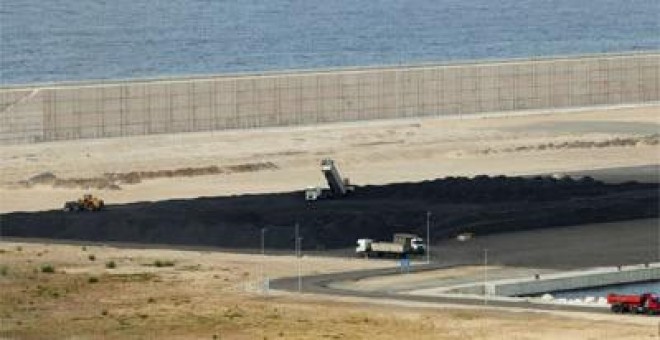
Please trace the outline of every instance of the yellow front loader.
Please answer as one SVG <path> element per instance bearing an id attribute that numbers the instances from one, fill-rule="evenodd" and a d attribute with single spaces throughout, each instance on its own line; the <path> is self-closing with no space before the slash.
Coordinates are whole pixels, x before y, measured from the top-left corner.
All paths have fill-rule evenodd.
<path id="1" fill-rule="evenodd" d="M 104 208 L 104 201 L 101 199 L 90 194 L 85 194 L 84 196 L 76 201 L 70 201 L 65 203 L 63 210 L 66 211 L 98 211 Z"/>

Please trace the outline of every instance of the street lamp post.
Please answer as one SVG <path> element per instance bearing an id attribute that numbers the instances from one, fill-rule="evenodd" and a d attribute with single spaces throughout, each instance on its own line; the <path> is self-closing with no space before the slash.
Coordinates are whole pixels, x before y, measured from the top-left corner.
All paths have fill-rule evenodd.
<path id="1" fill-rule="evenodd" d="M 265 233 L 268 229 L 264 227 L 262 228 L 261 229 L 261 249 L 262 261 L 260 261 L 259 276 L 259 284 L 263 292 L 264 291 L 266 290 L 266 285 L 264 272 L 265 252 Z"/>
<path id="2" fill-rule="evenodd" d="M 487 274 L 488 256 L 488 248 L 484 249 L 484 304 L 486 305 L 488 302 L 488 297 L 487 284 L 488 278 Z"/>
<path id="3" fill-rule="evenodd" d="M 430 222 L 431 212 L 427 210 L 426 221 L 426 238 L 427 242 L 426 251 L 426 263 L 430 265 Z"/>
<path id="4" fill-rule="evenodd" d="M 298 237 L 298 287 L 298 292 L 301 293 L 302 291 L 302 261 L 301 263 L 302 258 L 302 254 L 301 246 L 303 238 L 302 237 Z"/>
<path id="5" fill-rule="evenodd" d="M 295 251 L 297 259 L 297 263 L 298 285 L 298 292 L 301 293 L 302 289 L 301 263 L 301 245 L 302 237 L 299 236 L 299 225 L 297 222 L 295 225 L 295 246 L 296 251 Z"/>
<path id="6" fill-rule="evenodd" d="M 265 227 L 261 229 L 261 252 L 262 256 L 265 255 L 265 232 L 267 231 L 267 227 L 266 229 Z"/>

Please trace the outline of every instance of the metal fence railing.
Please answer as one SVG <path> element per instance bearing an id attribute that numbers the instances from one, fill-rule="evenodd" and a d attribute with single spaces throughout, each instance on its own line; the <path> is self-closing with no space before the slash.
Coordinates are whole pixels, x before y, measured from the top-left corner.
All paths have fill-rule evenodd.
<path id="1" fill-rule="evenodd" d="M 8 144 L 152 134 L 315 124 L 331 122 L 427 116 L 460 115 L 478 113 L 651 102 L 660 100 L 660 53 L 633 54 L 444 65 L 429 65 L 358 69 L 209 77 L 205 78 L 151 80 L 93 84 L 84 83 L 36 87 L 0 89 L 0 144 Z"/>

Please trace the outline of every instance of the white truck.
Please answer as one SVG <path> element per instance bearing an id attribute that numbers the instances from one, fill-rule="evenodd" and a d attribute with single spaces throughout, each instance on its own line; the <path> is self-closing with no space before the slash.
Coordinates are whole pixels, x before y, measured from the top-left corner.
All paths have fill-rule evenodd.
<path id="1" fill-rule="evenodd" d="M 398 257 L 398 258 L 411 255 L 419 255 L 424 254 L 426 250 L 423 239 L 415 234 L 401 233 L 394 234 L 392 242 L 376 242 L 372 239 L 363 238 L 357 240 L 356 254 L 368 257 Z"/>
<path id="2" fill-rule="evenodd" d="M 342 178 L 337 167 L 332 159 L 323 159 L 321 162 L 321 169 L 325 177 L 329 187 L 329 190 L 325 190 L 319 187 L 308 187 L 305 191 L 305 199 L 308 201 L 315 201 L 321 198 L 338 198 L 346 196 L 354 191 L 355 187 L 351 185 L 348 178 Z"/>

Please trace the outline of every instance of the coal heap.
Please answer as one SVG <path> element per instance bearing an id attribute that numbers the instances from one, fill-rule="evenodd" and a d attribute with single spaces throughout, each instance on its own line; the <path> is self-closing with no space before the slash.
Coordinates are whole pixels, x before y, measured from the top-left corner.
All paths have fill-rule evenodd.
<path id="1" fill-rule="evenodd" d="M 361 186 L 349 197 L 306 202 L 302 191 L 277 194 L 246 195 L 112 205 L 100 212 L 79 212 L 48 211 L 29 213 L 12 213 L 0 215 L 0 236 L 121 242 L 216 246 L 220 247 L 254 249 L 259 248 L 261 228 L 268 228 L 267 247 L 272 248 L 291 248 L 293 244 L 293 226 L 298 222 L 305 249 L 333 249 L 353 246 L 357 238 L 389 239 L 394 232 L 410 232 L 426 235 L 426 211 L 432 212 L 433 241 L 466 232 L 481 234 L 656 217 L 660 216 L 660 185 L 655 183 L 636 183 L 607 184 L 588 177 L 580 178 L 477 176 L 472 178 L 452 177 L 416 183 L 405 183 L 376 186 Z"/>

